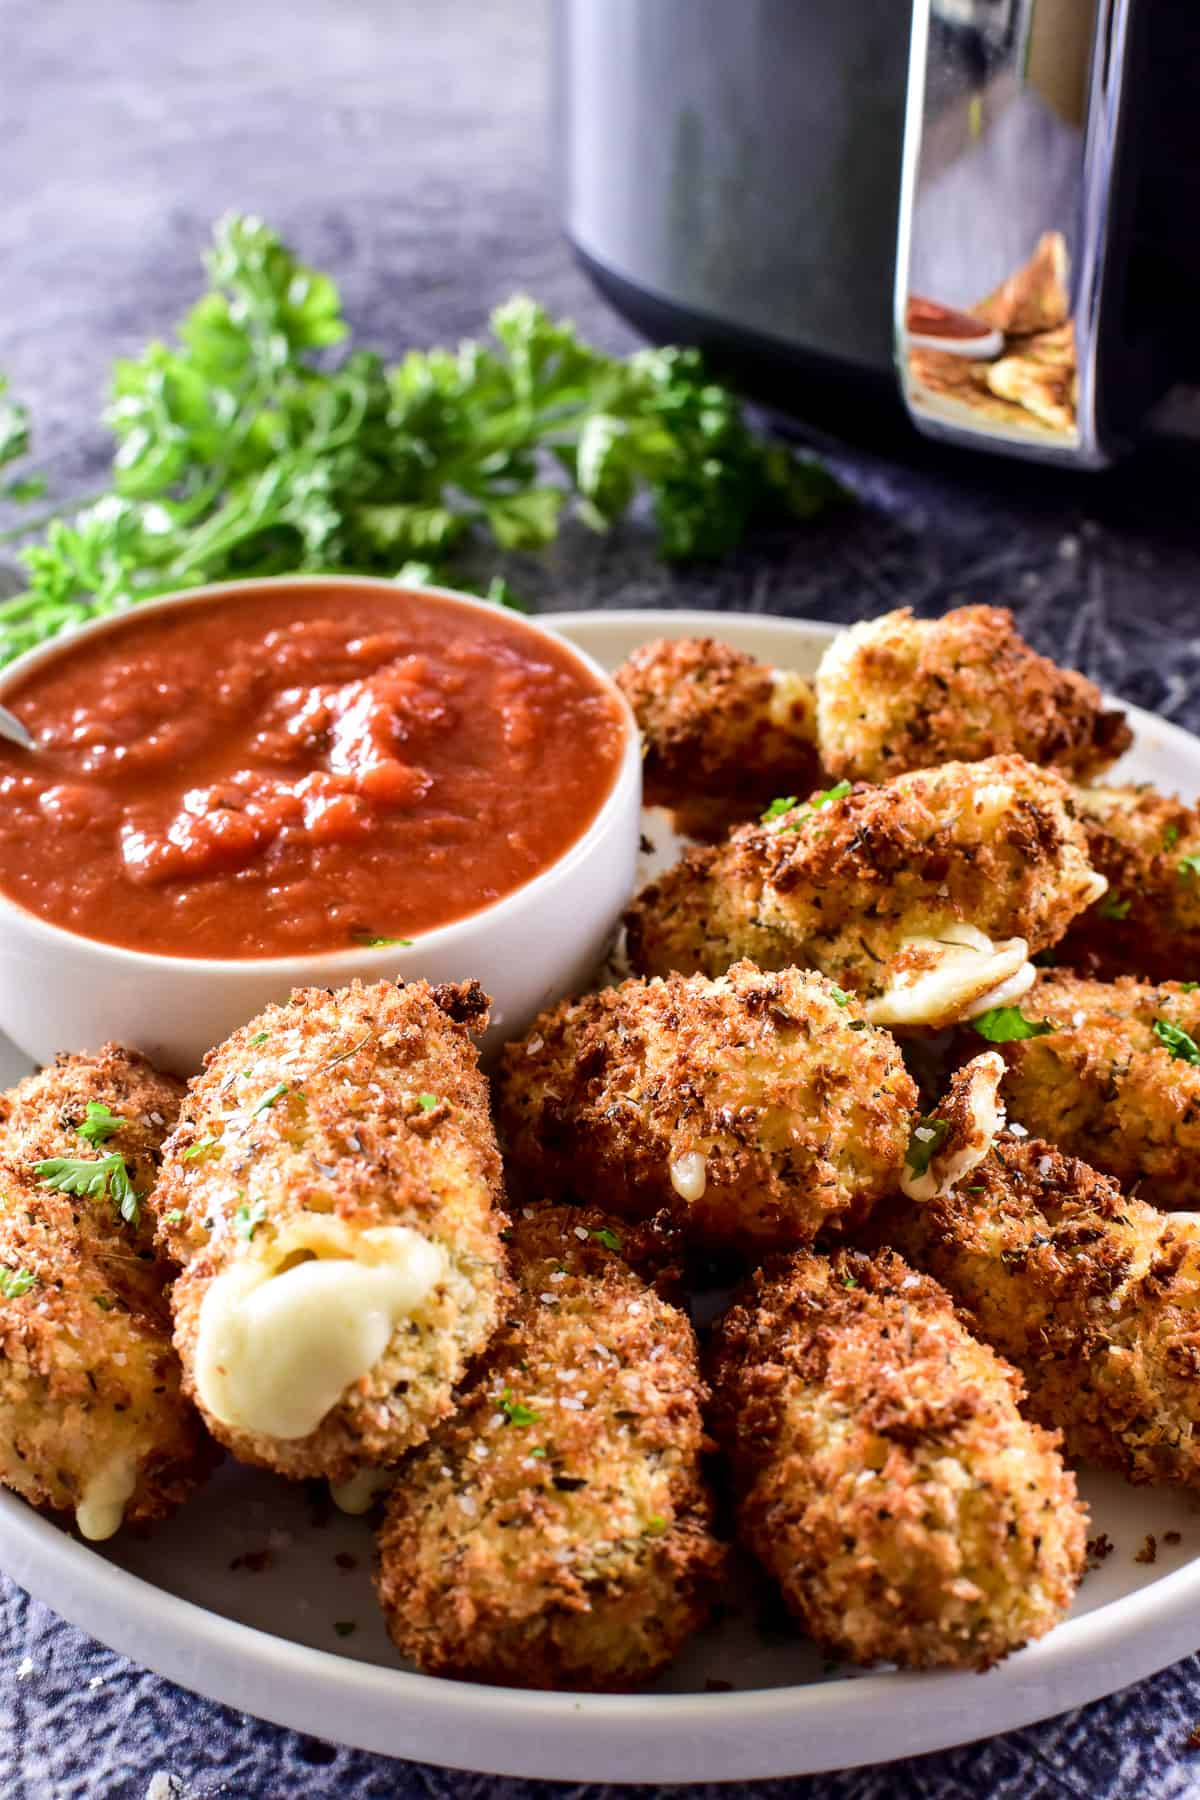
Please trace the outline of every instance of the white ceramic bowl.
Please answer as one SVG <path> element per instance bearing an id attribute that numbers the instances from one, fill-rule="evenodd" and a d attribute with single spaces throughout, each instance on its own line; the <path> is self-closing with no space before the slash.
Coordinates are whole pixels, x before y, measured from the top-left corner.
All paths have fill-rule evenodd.
<path id="1" fill-rule="evenodd" d="M 37 1062 L 45 1063 L 60 1049 L 88 1050 L 110 1039 L 141 1050 L 163 1067 L 187 1074 L 199 1067 L 204 1052 L 268 1004 L 301 985 L 341 986 L 356 978 L 446 981 L 477 978 L 493 999 L 492 1024 L 484 1041 L 485 1053 L 524 1028 L 541 1008 L 585 984 L 602 957 L 633 886 L 640 831 L 641 763 L 637 731 L 627 704 L 610 677 L 592 658 L 529 620 L 513 617 L 514 626 L 569 652 L 618 702 L 626 722 L 626 745 L 613 786 L 588 830 L 549 869 L 471 916 L 427 932 L 409 946 L 365 947 L 273 958 L 227 960 L 148 953 L 89 939 L 42 920 L 0 891 L 0 1029 Z M 262 587 L 390 589 L 393 584 L 371 578 L 296 576 L 207 586 L 138 605 L 137 616 Z M 18 679 L 88 635 L 120 629 L 125 613 L 20 656 L 3 672 L 0 701 Z M 452 590 L 411 584 L 409 589 L 455 601 L 494 618 L 492 604 Z"/>

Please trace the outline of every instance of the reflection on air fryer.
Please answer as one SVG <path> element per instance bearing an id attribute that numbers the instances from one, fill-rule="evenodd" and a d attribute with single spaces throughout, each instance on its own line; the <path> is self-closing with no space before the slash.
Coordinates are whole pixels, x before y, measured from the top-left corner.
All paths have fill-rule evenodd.
<path id="1" fill-rule="evenodd" d="M 928 418 L 962 422 L 965 410 L 973 427 L 1005 435 L 1014 430 L 1077 443 L 1077 365 L 1074 325 L 1069 312 L 1067 245 L 1061 231 L 1043 233 L 1028 261 L 965 314 L 952 312 L 923 297 L 909 295 L 905 351 L 910 405 Z M 946 313 L 942 332 L 937 330 L 938 314 Z M 977 321 L 977 331 L 971 334 L 967 321 Z"/>

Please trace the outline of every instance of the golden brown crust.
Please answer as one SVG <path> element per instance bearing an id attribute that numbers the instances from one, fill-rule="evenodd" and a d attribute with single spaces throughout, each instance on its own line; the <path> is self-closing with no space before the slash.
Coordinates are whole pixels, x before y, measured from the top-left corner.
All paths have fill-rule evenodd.
<path id="1" fill-rule="evenodd" d="M 659 639 L 638 648 L 623 664 L 614 677 L 633 708 L 642 735 L 646 802 L 675 809 L 677 829 L 697 837 L 719 838 L 730 824 L 752 817 L 779 794 L 808 791 L 819 778 L 812 682 L 801 676 L 774 669 L 714 638 Z"/>
<path id="2" fill-rule="evenodd" d="M 630 961 L 641 974 L 720 973 L 741 956 L 771 970 L 794 964 L 820 970 L 869 1005 L 879 1001 L 934 953 L 911 942 L 937 943 L 947 927 L 968 924 L 995 940 L 1024 939 L 1029 954 L 1056 942 L 1096 890 L 1083 832 L 1073 816 L 1071 791 L 1061 777 L 1012 755 L 898 776 L 879 786 L 858 784 L 842 796 L 733 833 L 725 846 L 688 852 L 677 866 L 641 892 L 626 916 Z"/>
<path id="3" fill-rule="evenodd" d="M 701 976 L 626 983 L 561 1005 L 538 1017 L 526 1038 L 505 1047 L 497 1082 L 497 1109 L 512 1172 L 534 1193 L 575 1196 L 637 1218 L 669 1207 L 689 1238 L 750 1246 L 810 1242 L 819 1230 L 858 1222 L 897 1178 L 906 1149 L 917 1093 L 891 1036 L 863 1023 L 859 1010 L 820 976 L 789 969 L 766 974 L 743 962 L 716 981 Z"/>
<path id="4" fill-rule="evenodd" d="M 1041 1140 L 1004 1136 L 962 1189 L 921 1206 L 898 1202 L 872 1220 L 871 1235 L 892 1243 L 937 1277 L 972 1315 L 981 1336 L 1023 1370 L 1031 1415 L 1063 1431 L 1067 1455 L 1118 1470 L 1132 1481 L 1200 1487 L 1200 1222 L 1191 1216 L 1165 1214 L 1121 1192 L 1114 1182 Z"/>
<path id="5" fill-rule="evenodd" d="M 711 1530 L 711 1503 L 700 1472 L 703 1397 L 694 1336 L 686 1318 L 644 1285 L 608 1245 L 625 1227 L 602 1213 L 574 1208 L 539 1208 L 515 1219 L 511 1245 L 518 1288 L 511 1316 L 464 1393 L 458 1410 L 408 1462 L 390 1500 L 380 1542 L 379 1593 L 396 1646 L 427 1672 L 534 1687 L 623 1689 L 646 1681 L 665 1665 L 707 1614 L 724 1555 Z"/>
<path id="6" fill-rule="evenodd" d="M 211 1280 L 243 1255 L 268 1255 L 275 1235 L 313 1215 L 334 1215 L 358 1230 L 385 1225 L 410 1226 L 445 1249 L 450 1267 L 431 1295 L 396 1333 L 374 1369 L 305 1437 L 285 1441 L 208 1420 L 213 1433 L 239 1457 L 291 1476 L 324 1475 L 340 1483 L 365 1466 L 389 1464 L 451 1410 L 452 1391 L 499 1322 L 505 1296 L 501 1171 L 486 1089 L 471 1036 L 487 1019 L 487 1001 L 476 982 L 433 988 L 422 982 L 297 990 L 286 1004 L 269 1007 L 206 1057 L 204 1073 L 193 1080 L 167 1151 L 157 1198 L 163 1236 L 184 1269 L 174 1289 L 176 1340 L 190 1387 L 200 1307 Z M 252 1250 L 238 1220 L 257 1216 Z"/>
<path id="7" fill-rule="evenodd" d="M 900 773 L 956 760 L 970 762 L 1009 753 L 1085 780 L 1111 764 L 1133 741 L 1123 713 L 1105 710 L 1099 690 L 1081 674 L 1060 668 L 1024 643 L 1007 608 L 975 605 L 958 608 L 935 620 L 916 619 L 908 607 L 859 624 L 840 634 L 826 653 L 817 676 L 817 712 L 821 753 L 826 767 L 835 777 L 879 781 Z"/>
<path id="8" fill-rule="evenodd" d="M 1175 1028 L 1200 1044 L 1200 990 L 1186 990 L 1178 983 L 1151 984 L 1125 977 L 1109 984 L 1054 970 L 1040 971 L 1036 986 L 1021 1003 L 1026 1018 L 1055 1026 L 1049 1034 L 999 1046 L 1007 1064 L 1003 1090 L 1011 1115 L 1034 1134 L 1092 1165 L 1151 1203 L 1166 1208 L 1191 1208 L 1200 1203 L 1200 1067 L 1172 1051 L 1154 1028 L 1157 1021 L 1168 1037 Z"/>
<path id="9" fill-rule="evenodd" d="M 709 1368 L 714 1394 L 713 1429 L 732 1459 L 740 1535 L 780 1583 L 786 1602 L 821 1645 L 860 1664 L 892 1659 L 905 1667 L 987 1667 L 1060 1621 L 1082 1573 L 1087 1520 L 1053 1435 L 1021 1418 L 1018 1374 L 967 1333 L 944 1290 L 885 1249 L 873 1259 L 847 1251 L 828 1259 L 800 1253 L 761 1269 L 715 1331 Z"/>
<path id="10" fill-rule="evenodd" d="M 1066 242 L 1062 232 L 1053 229 L 1042 234 L 1030 258 L 989 295 L 971 308 L 974 315 L 1008 334 L 1019 335 L 1056 329 L 1067 321 L 1069 312 L 1069 263 Z"/>
<path id="11" fill-rule="evenodd" d="M 93 1054 L 60 1054 L 50 1066 L 28 1077 L 0 1097 L 0 1153 L 31 1172 L 33 1165 L 54 1158 L 98 1158 L 120 1152 L 134 1190 L 147 1198 L 132 1223 L 121 1219 L 112 1203 L 77 1205 L 80 1252 L 109 1265 L 111 1283 L 133 1307 L 163 1310 L 162 1288 L 170 1273 L 163 1259 L 154 1255 L 153 1195 L 165 1138 L 177 1120 L 185 1084 L 155 1068 L 137 1052 L 109 1043 Z M 77 1127 L 86 1122 L 88 1102 L 100 1103 L 122 1120 L 120 1127 L 95 1145 L 79 1135 Z"/>
<path id="12" fill-rule="evenodd" d="M 0 1299 L 0 1478 L 36 1506 L 62 1512 L 76 1507 L 93 1476 L 126 1459 L 137 1476 L 125 1509 L 126 1521 L 145 1521 L 169 1515 L 211 1467 L 217 1454 L 181 1389 L 180 1370 L 170 1342 L 170 1319 L 165 1290 L 171 1271 L 153 1251 L 153 1219 L 146 1196 L 155 1179 L 163 1140 L 178 1111 L 183 1085 L 153 1069 L 142 1057 L 110 1044 L 94 1055 L 65 1055 L 0 1098 L 0 1268 L 13 1292 Z M 110 1199 L 72 1196 L 45 1187 L 34 1166 L 55 1156 L 88 1159 L 122 1153 L 134 1190 L 143 1197 L 136 1221 L 123 1221 Z M 78 1136 L 90 1100 L 103 1105 L 124 1123 L 98 1146 Z"/>
<path id="13" fill-rule="evenodd" d="M 1076 808 L 1087 835 L 1090 861 L 1109 881 L 1109 893 L 1074 921 L 1061 948 L 1061 960 L 1100 978 L 1132 973 L 1161 981 L 1200 979 L 1200 871 L 1188 864 L 1188 857 L 1200 856 L 1200 810 L 1145 786 L 1080 788 L 1076 795 Z"/>

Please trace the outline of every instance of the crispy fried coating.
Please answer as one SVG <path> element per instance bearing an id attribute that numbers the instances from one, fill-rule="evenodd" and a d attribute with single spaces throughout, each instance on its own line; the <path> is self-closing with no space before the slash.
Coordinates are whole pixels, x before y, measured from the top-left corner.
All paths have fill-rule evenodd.
<path id="1" fill-rule="evenodd" d="M 885 1249 L 873 1258 L 846 1251 L 827 1259 L 803 1252 L 767 1265 L 716 1327 L 709 1360 L 715 1434 L 732 1459 L 739 1534 L 778 1582 L 789 1607 L 821 1645 L 860 1664 L 888 1659 L 906 1667 L 987 1667 L 1061 1620 L 1083 1571 L 1086 1516 L 1053 1434 L 1021 1417 L 1018 1373 L 968 1333 L 944 1290 Z"/>
<path id="2" fill-rule="evenodd" d="M 748 1247 L 808 1243 L 821 1229 L 859 1222 L 897 1177 L 908 1142 L 917 1094 L 891 1035 L 865 1024 L 856 1005 L 824 978 L 791 968 L 765 974 L 745 961 L 715 980 L 702 976 L 636 980 L 556 1006 L 536 1020 L 526 1038 L 505 1048 L 497 1083 L 497 1111 L 512 1172 L 535 1194 L 577 1197 L 637 1218 L 668 1206 L 690 1240 Z"/>
<path id="3" fill-rule="evenodd" d="M 933 620 L 917 619 L 907 607 L 861 623 L 839 634 L 824 654 L 816 680 L 819 743 L 824 764 L 834 777 L 879 781 L 899 773 L 952 761 L 970 762 L 1012 753 L 1079 779 L 1089 779 L 1113 762 L 1133 740 L 1123 712 L 1105 710 L 1099 690 L 1081 674 L 1063 669 L 1031 649 L 1019 635 L 1012 614 L 1004 608 L 972 604 Z"/>
<path id="4" fill-rule="evenodd" d="M 91 1203 L 79 1209 L 78 1229 L 81 1253 L 110 1265 L 111 1283 L 127 1304 L 137 1309 L 161 1310 L 163 1285 L 170 1275 L 163 1259 L 155 1255 L 155 1222 L 151 1203 L 166 1135 L 176 1122 L 185 1088 L 181 1081 L 154 1068 L 141 1054 L 109 1042 L 94 1054 L 59 1054 L 53 1064 L 28 1077 L 0 1097 L 0 1154 L 25 1168 L 53 1158 L 99 1158 L 119 1151 L 134 1190 L 148 1199 L 131 1222 L 120 1218 L 111 1203 Z M 100 1104 L 123 1123 L 95 1144 L 79 1135 L 78 1127 L 86 1123 L 88 1103 Z"/>
<path id="5" fill-rule="evenodd" d="M 710 840 L 719 838 L 729 826 L 754 816 L 779 794 L 808 791 L 819 778 L 813 685 L 806 677 L 772 668 L 714 638 L 659 639 L 636 649 L 614 676 L 632 706 L 643 738 L 645 801 L 672 808 L 679 832 Z"/>
<path id="6" fill-rule="evenodd" d="M 1125 977 L 1109 984 L 1054 970 L 1043 971 L 1021 1007 L 1027 1019 L 1054 1025 L 1052 1033 L 1000 1045 L 1007 1067 L 1003 1090 L 1011 1115 L 1034 1134 L 1092 1165 L 1160 1208 L 1191 1208 L 1200 1205 L 1200 1066 L 1189 1059 L 1200 1040 L 1200 990 L 1186 990 L 1178 983 L 1151 984 Z"/>
<path id="7" fill-rule="evenodd" d="M 1022 1369 L 1028 1388 L 1029 1415 L 1062 1431 L 1067 1456 L 1117 1470 L 1132 1482 L 1200 1486 L 1200 1221 L 1193 1215 L 1168 1215 L 1122 1192 L 1114 1182 L 1042 1140 L 1005 1135 L 960 1188 L 921 1205 L 901 1200 L 882 1208 L 870 1226 L 872 1237 L 891 1243 L 940 1280 L 972 1317 L 980 1336 Z"/>
<path id="8" fill-rule="evenodd" d="M 397 1648 L 428 1672 L 531 1687 L 622 1689 L 644 1682 L 666 1665 L 706 1616 L 724 1555 L 711 1530 L 711 1504 L 701 1473 L 703 1388 L 694 1335 L 686 1317 L 644 1284 L 616 1251 L 625 1228 L 601 1212 L 552 1206 L 517 1216 L 510 1246 L 519 1290 L 510 1317 L 462 1396 L 459 1411 L 407 1460 L 391 1497 L 380 1539 L 379 1594 Z"/>
<path id="9" fill-rule="evenodd" d="M 74 1512 L 86 1537 L 107 1537 L 124 1520 L 147 1521 L 170 1514 L 211 1466 L 217 1455 L 181 1388 L 181 1372 L 170 1342 L 170 1315 L 164 1290 L 171 1271 L 153 1249 L 153 1222 L 144 1197 L 156 1178 L 162 1142 L 177 1113 L 183 1087 L 133 1053 L 109 1044 L 96 1055 L 67 1055 L 0 1098 L 0 1479 L 41 1509 Z M 55 1156 L 89 1159 L 122 1154 L 134 1191 L 142 1197 L 138 1218 L 124 1221 L 109 1197 L 70 1196 L 45 1187 L 34 1166 Z M 77 1135 L 93 1101 L 123 1123 L 96 1146 Z"/>
<path id="10" fill-rule="evenodd" d="M 190 1390 L 197 1393 L 197 1360 L 208 1295 L 225 1273 L 266 1286 L 304 1261 L 371 1262 L 371 1233 L 399 1227 L 432 1248 L 441 1270 L 427 1292 L 404 1307 L 378 1358 L 302 1436 L 221 1418 L 197 1395 L 211 1429 L 239 1458 L 293 1477 L 323 1475 L 340 1484 L 367 1467 L 391 1464 L 451 1410 L 453 1390 L 499 1323 L 507 1291 L 502 1242 L 501 1171 L 484 1080 L 471 1036 L 487 1023 L 487 1000 L 476 983 L 432 987 L 423 982 L 296 990 L 287 1004 L 271 1006 L 207 1056 L 204 1071 L 190 1083 L 179 1125 L 168 1145 L 157 1201 L 166 1242 L 183 1269 L 173 1293 L 178 1347 Z M 323 1353 L 297 1348 L 293 1388 Z"/>
<path id="11" fill-rule="evenodd" d="M 1079 788 L 1075 806 L 1087 835 L 1090 861 L 1109 881 L 1109 893 L 1074 921 L 1061 949 L 1060 960 L 1103 978 L 1132 973 L 1160 981 L 1200 979 L 1200 865 L 1193 866 L 1187 859 L 1200 856 L 1200 810 L 1146 786 Z"/>
<path id="12" fill-rule="evenodd" d="M 1061 777 L 1012 755 L 974 763 L 953 763 L 820 797 L 767 823 L 741 828 L 723 846 L 693 851 L 638 896 L 626 918 L 630 962 L 640 974 L 701 971 L 716 976 L 742 956 L 769 970 L 794 965 L 818 969 L 858 997 L 874 1023 L 941 1027 L 1020 993 L 1034 978 L 1028 955 L 1059 940 L 1069 923 L 1103 888 L 1087 859 L 1084 833 L 1072 814 L 1071 790 Z"/>

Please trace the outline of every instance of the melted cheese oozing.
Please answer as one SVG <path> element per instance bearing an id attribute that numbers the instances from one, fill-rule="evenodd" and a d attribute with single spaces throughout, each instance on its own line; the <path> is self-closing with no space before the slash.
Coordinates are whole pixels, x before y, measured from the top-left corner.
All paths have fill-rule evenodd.
<path id="1" fill-rule="evenodd" d="M 999 1052 L 984 1052 L 968 1064 L 967 1119 L 956 1126 L 940 1152 L 934 1152 L 926 1172 L 918 1177 L 906 1163 L 900 1182 L 901 1190 L 911 1199 L 922 1202 L 951 1193 L 987 1156 L 995 1139 L 1004 1128 L 1007 1114 L 999 1092 L 1006 1066 Z"/>
<path id="2" fill-rule="evenodd" d="M 996 943 L 976 927 L 956 922 L 943 927 L 937 934 L 906 939 L 903 947 L 934 951 L 938 959 L 931 968 L 900 973 L 883 994 L 866 1004 L 865 1011 L 872 1024 L 944 1026 L 964 1017 L 986 996 L 987 1005 L 994 1004 L 993 993 L 1020 979 L 1027 986 L 1034 980 L 1034 971 L 1027 961 L 1028 945 L 1021 937 Z"/>
<path id="3" fill-rule="evenodd" d="M 687 1202 L 696 1202 L 704 1196 L 707 1183 L 707 1163 L 703 1154 L 696 1151 L 682 1153 L 671 1162 L 669 1170 L 671 1183 L 676 1193 Z"/>
<path id="4" fill-rule="evenodd" d="M 309 1436 L 352 1384 L 367 1375 L 382 1355 L 397 1326 L 423 1303 L 447 1272 L 445 1249 L 405 1226 L 354 1230 L 337 1218 L 312 1216 L 275 1235 L 259 1257 L 241 1259 L 211 1282 L 201 1306 L 193 1375 L 199 1400 L 215 1418 L 229 1426 L 286 1441 Z"/>
<path id="5" fill-rule="evenodd" d="M 355 1516 L 365 1514 L 378 1496 L 387 1492 L 395 1479 L 393 1471 L 368 1467 L 359 1470 L 344 1482 L 330 1485 L 329 1490 L 330 1496 L 336 1506 L 347 1515 Z"/>
<path id="6" fill-rule="evenodd" d="M 82 1536 L 90 1541 L 99 1541 L 111 1537 L 122 1523 L 126 1504 L 136 1486 L 138 1458 L 128 1453 L 112 1459 L 94 1474 L 85 1485 L 75 1509 L 76 1524 Z"/>

